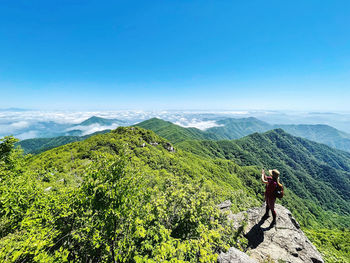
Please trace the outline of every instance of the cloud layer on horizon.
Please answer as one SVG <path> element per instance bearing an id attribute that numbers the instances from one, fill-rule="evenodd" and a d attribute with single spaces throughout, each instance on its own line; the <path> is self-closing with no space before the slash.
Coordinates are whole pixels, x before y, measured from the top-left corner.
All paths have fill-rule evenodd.
<path id="1" fill-rule="evenodd" d="M 64 131 L 70 132 L 69 131 L 79 130 L 82 131 L 82 136 L 94 133 L 99 131 L 116 129 L 116 128 L 120 126 L 120 124 L 116 123 L 106 126 L 108 125 L 101 125 L 97 123 L 86 126 L 82 125 L 77 125 L 69 128 Z"/>
<path id="2" fill-rule="evenodd" d="M 186 118 L 182 118 L 178 121 L 174 122 L 174 124 L 187 128 L 191 127 L 196 128 L 201 130 L 205 130 L 213 127 L 224 126 L 222 125 L 217 124 L 215 120 L 209 120 L 205 121 L 196 119 L 190 120 L 184 119 Z"/>
<path id="3" fill-rule="evenodd" d="M 183 127 L 194 127 L 203 130 L 217 126 L 216 120 L 226 118 L 239 118 L 254 117 L 272 124 L 327 124 L 344 131 L 350 133 L 350 113 L 331 113 L 285 112 L 263 111 L 144 111 L 140 110 L 108 111 L 0 111 L 0 137 L 8 135 L 13 135 L 20 139 L 25 139 L 39 137 L 55 136 L 56 133 L 63 132 L 67 132 L 73 130 L 72 126 L 82 131 L 84 135 L 107 129 L 114 129 L 120 125 L 116 123 L 106 126 L 95 124 L 88 126 L 76 126 L 81 122 L 93 116 L 96 116 L 108 119 L 117 119 L 125 122 L 125 125 L 131 125 L 155 117 L 172 122 Z"/>

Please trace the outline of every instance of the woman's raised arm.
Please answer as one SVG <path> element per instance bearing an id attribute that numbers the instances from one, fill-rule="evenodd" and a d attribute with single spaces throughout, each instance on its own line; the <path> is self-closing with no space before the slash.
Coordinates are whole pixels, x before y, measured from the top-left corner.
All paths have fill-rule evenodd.
<path id="1" fill-rule="evenodd" d="M 262 173 L 261 178 L 262 182 L 266 184 L 268 183 L 265 173 L 264 169 L 262 169 Z"/>

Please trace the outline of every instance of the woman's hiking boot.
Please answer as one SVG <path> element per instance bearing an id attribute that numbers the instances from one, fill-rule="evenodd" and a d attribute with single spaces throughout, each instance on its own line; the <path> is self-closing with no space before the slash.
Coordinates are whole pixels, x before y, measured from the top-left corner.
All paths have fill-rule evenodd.
<path id="1" fill-rule="evenodd" d="M 263 215 L 262 220 L 266 220 L 269 216 L 268 212 L 267 212 Z"/>

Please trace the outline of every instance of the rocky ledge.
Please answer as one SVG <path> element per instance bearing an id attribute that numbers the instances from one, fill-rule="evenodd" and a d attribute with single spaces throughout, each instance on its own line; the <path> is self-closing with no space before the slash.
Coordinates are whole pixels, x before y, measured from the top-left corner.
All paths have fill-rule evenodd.
<path id="1" fill-rule="evenodd" d="M 234 225 L 237 229 L 241 227 L 244 235 L 248 240 L 248 247 L 245 254 L 233 248 L 226 252 L 219 255 L 218 262 L 222 263 L 237 262 L 280 262 L 303 263 L 322 263 L 324 262 L 320 254 L 314 246 L 305 235 L 297 222 L 293 217 L 290 211 L 281 205 L 276 205 L 275 209 L 277 214 L 277 221 L 275 226 L 270 226 L 272 219 L 271 215 L 267 220 L 263 221 L 262 218 L 265 212 L 265 206 L 257 208 L 253 208 L 241 213 L 235 214 L 230 213 L 228 216 L 230 220 L 233 220 Z M 227 205 L 225 205 L 222 209 L 227 209 Z M 250 257 L 244 257 L 248 255 Z"/>

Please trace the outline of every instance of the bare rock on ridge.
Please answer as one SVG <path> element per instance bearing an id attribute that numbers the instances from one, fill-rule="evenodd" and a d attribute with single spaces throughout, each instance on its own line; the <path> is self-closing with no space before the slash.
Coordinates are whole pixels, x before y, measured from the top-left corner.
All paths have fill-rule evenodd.
<path id="1" fill-rule="evenodd" d="M 234 221 L 234 226 L 238 228 L 244 224 L 243 233 L 248 240 L 248 248 L 246 252 L 252 258 L 259 262 L 270 259 L 276 262 L 307 263 L 322 263 L 324 262 L 320 254 L 314 246 L 301 230 L 299 225 L 292 215 L 290 211 L 281 205 L 276 204 L 277 222 L 275 226 L 269 227 L 272 220 L 272 215 L 265 221 L 261 220 L 265 212 L 265 206 L 250 209 L 244 212 L 236 214 L 229 214 L 229 219 Z M 218 260 L 221 263 L 238 262 L 240 261 L 229 261 L 221 260 L 228 257 L 229 250 L 227 253 L 221 253 Z"/>
<path id="2" fill-rule="evenodd" d="M 227 200 L 221 203 L 222 204 L 217 205 L 220 210 L 221 208 L 222 212 L 223 210 L 227 210 L 231 207 L 232 203 L 230 200 Z"/>
<path id="3" fill-rule="evenodd" d="M 238 263 L 258 263 L 256 260 L 251 258 L 246 254 L 235 248 L 231 247 L 226 253 L 221 253 L 218 258 L 218 262 L 223 263 L 229 263 L 233 262 Z"/>

